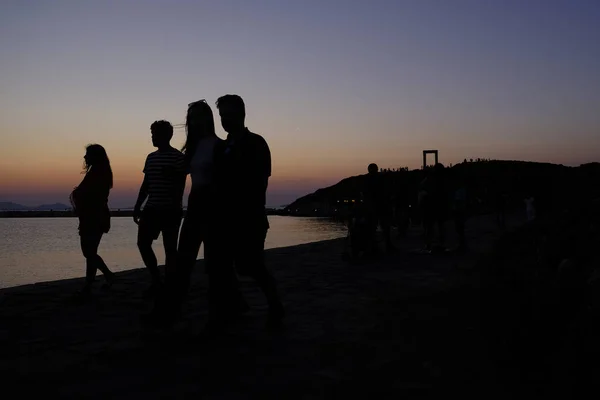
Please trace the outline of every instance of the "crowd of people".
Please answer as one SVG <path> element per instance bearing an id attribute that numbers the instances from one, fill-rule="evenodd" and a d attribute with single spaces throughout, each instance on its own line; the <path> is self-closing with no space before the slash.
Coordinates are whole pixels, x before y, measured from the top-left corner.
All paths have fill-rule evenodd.
<path id="1" fill-rule="evenodd" d="M 398 236 L 404 236 L 409 226 L 417 222 L 423 227 L 424 252 L 433 253 L 451 251 L 463 253 L 469 250 L 465 232 L 467 220 L 474 210 L 474 205 L 482 201 L 472 190 L 472 182 L 464 168 L 446 168 L 441 162 L 424 170 L 425 175 L 418 186 L 416 195 L 409 194 L 404 186 L 401 190 L 394 181 L 386 180 L 375 163 L 368 165 L 368 172 L 363 184 L 359 199 L 352 207 L 349 220 L 349 247 L 344 256 L 358 257 L 377 253 L 379 249 L 376 232 L 380 227 L 386 252 L 394 252 L 395 248 L 392 240 L 391 227 L 396 227 Z M 497 226 L 503 231 L 506 227 L 506 215 L 509 198 L 508 191 L 499 186 L 484 191 L 488 198 L 487 205 L 493 209 Z M 543 210 L 540 206 L 540 194 L 534 195 L 528 191 L 524 199 L 526 221 L 530 223 L 538 219 Z M 448 222 L 453 223 L 457 244 L 455 248 L 449 250 L 447 236 Z M 408 201 L 414 197 L 414 201 Z"/>
<path id="2" fill-rule="evenodd" d="M 263 291 L 269 305 L 268 324 L 280 325 L 284 316 L 284 309 L 277 290 L 276 282 L 266 267 L 264 257 L 264 243 L 269 226 L 265 210 L 265 197 L 271 170 L 271 156 L 269 146 L 263 137 L 250 131 L 245 125 L 245 105 L 243 99 L 237 95 L 228 94 L 219 98 L 216 103 L 223 128 L 228 134 L 224 141 L 216 135 L 212 109 L 205 99 L 188 104 L 186 119 L 186 141 L 181 151 L 171 146 L 173 127 L 168 121 L 155 121 L 150 128 L 152 143 L 158 149 L 147 156 L 143 170 L 144 176 L 132 217 L 138 226 L 137 244 L 142 258 L 150 274 L 151 284 L 145 294 L 155 300 L 151 312 L 143 316 L 143 323 L 152 326 L 170 326 L 177 320 L 189 290 L 192 273 L 200 247 L 204 244 L 204 258 L 209 282 L 208 299 L 209 313 L 208 330 L 217 332 L 233 319 L 249 309 L 238 288 L 237 274 L 253 278 Z M 115 283 L 115 277 L 98 254 L 98 247 L 103 235 L 110 231 L 110 216 L 108 200 L 113 181 L 109 159 L 102 145 L 92 144 L 87 147 L 84 159 L 85 177 L 71 194 L 71 202 L 78 217 L 81 248 L 87 264 L 85 285 L 76 297 L 82 301 L 90 298 L 97 270 L 105 275 L 104 289 L 109 289 Z M 152 245 L 162 232 L 165 253 L 165 275 L 161 275 Z M 186 178 L 189 173 L 192 183 L 184 218 L 183 201 Z"/>
<path id="3" fill-rule="evenodd" d="M 266 192 L 271 171 L 271 155 L 269 147 L 263 137 L 250 131 L 245 125 L 245 104 L 241 97 L 229 94 L 219 98 L 216 103 L 222 125 L 228 136 L 223 140 L 216 135 L 212 109 L 204 99 L 188 104 L 186 119 L 186 141 L 181 151 L 171 146 L 173 127 L 169 121 L 155 121 L 150 128 L 152 143 L 158 149 L 147 156 L 143 169 L 144 177 L 134 209 L 133 220 L 138 226 L 137 244 L 143 261 L 149 273 L 151 284 L 143 295 L 154 300 L 153 310 L 142 318 L 145 324 L 155 326 L 169 326 L 177 320 L 189 290 L 192 272 L 202 243 L 208 279 L 209 327 L 218 329 L 249 309 L 238 287 L 237 274 L 252 277 L 262 290 L 269 305 L 268 323 L 280 324 L 284 316 L 284 310 L 274 279 L 266 267 L 264 257 L 264 244 L 269 225 L 265 209 Z M 106 279 L 102 289 L 110 289 L 117 279 L 97 252 L 102 236 L 110 230 L 109 194 L 113 184 L 113 175 L 106 150 L 99 143 L 87 146 L 84 161 L 85 177 L 70 195 L 71 202 L 78 217 L 81 249 L 86 261 L 86 283 L 76 297 L 83 301 L 90 298 L 97 271 L 101 271 Z M 468 213 L 467 182 L 460 172 L 452 172 L 439 163 L 426 170 L 426 177 L 419 184 L 417 208 L 424 230 L 425 251 L 430 253 L 445 249 L 445 223 L 453 219 L 458 241 L 457 252 L 467 251 L 465 229 Z M 377 252 L 376 231 L 381 226 L 387 253 L 395 252 L 391 231 L 391 226 L 396 226 L 400 235 L 406 232 L 410 219 L 406 196 L 391 195 L 377 164 L 370 164 L 360 199 L 355 203 L 349 223 L 350 255 L 356 257 Z M 165 275 L 161 275 L 152 245 L 162 235 L 165 254 Z M 497 220 L 500 227 L 504 226 L 504 197 L 499 195 L 497 201 Z M 192 183 L 184 218 L 183 197 L 188 173 Z M 526 199 L 528 220 L 536 217 L 533 197 Z"/>
<path id="4" fill-rule="evenodd" d="M 406 195 L 393 194 L 380 173 L 377 164 L 369 164 L 364 187 L 358 202 L 354 204 L 349 224 L 350 256 L 355 257 L 376 253 L 378 249 L 376 234 L 377 229 L 381 228 L 385 245 L 385 252 L 392 253 L 396 251 L 392 240 L 391 227 L 395 225 L 399 236 L 403 236 L 411 222 L 411 215 Z M 416 205 L 417 217 L 421 222 L 424 230 L 425 251 L 431 253 L 445 249 L 446 236 L 445 225 L 448 220 L 453 220 L 458 240 L 456 251 L 463 252 L 467 250 L 465 227 L 468 215 L 467 185 L 463 176 L 455 172 L 450 179 L 448 170 L 439 162 L 432 168 L 427 170 L 425 178 L 420 182 Z"/>

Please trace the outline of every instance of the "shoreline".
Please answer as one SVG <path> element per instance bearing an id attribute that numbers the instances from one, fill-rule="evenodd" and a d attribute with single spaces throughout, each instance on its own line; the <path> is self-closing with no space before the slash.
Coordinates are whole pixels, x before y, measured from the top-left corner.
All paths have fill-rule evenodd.
<path id="1" fill-rule="evenodd" d="M 82 276 L 80 277 L 47 281 L 31 283 L 14 286 L 0 288 L 0 297 L 3 293 L 12 292 L 17 292 L 21 290 L 28 291 L 43 287 L 56 288 L 61 285 L 66 285 L 70 286 L 76 283 L 83 283 L 86 277 Z M 330 245 L 336 245 L 337 243 L 345 240 L 345 238 L 337 238 L 312 242 L 289 246 L 266 249 L 265 252 L 267 258 L 271 254 L 294 252 L 306 250 L 310 251 L 317 243 L 325 246 Z M 117 278 L 124 277 L 131 275 L 146 275 L 146 267 L 136 267 L 128 270 L 114 272 Z M 196 259 L 196 269 L 203 268 L 204 262 L 203 258 Z M 95 283 L 101 282 L 103 279 L 101 273 L 99 272 Z M 159 269 L 164 273 L 164 265 L 159 265 Z M 142 280 L 147 277 L 144 276 Z"/>
<path id="2" fill-rule="evenodd" d="M 77 217 L 72 209 L 67 209 L 63 210 L 0 210 L 0 218 L 77 218 Z M 133 217 L 133 209 L 111 209 L 110 211 L 111 217 Z M 265 213 L 269 216 L 295 216 L 280 210 L 267 208 Z M 185 216 L 186 209 L 184 209 L 183 215 Z"/>

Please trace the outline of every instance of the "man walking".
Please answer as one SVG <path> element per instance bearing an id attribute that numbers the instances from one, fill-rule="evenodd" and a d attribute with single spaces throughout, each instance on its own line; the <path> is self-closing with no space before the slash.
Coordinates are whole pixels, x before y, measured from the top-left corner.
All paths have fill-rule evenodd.
<path id="1" fill-rule="evenodd" d="M 158 266 L 157 258 L 152 248 L 152 244 L 162 232 L 165 254 L 166 274 L 170 276 L 173 272 L 177 255 L 177 244 L 182 215 L 182 199 L 185 186 L 186 173 L 184 165 L 184 156 L 181 152 L 170 145 L 173 134 L 173 127 L 168 121 L 155 121 L 151 126 L 152 143 L 158 149 L 147 156 L 144 169 L 144 179 L 140 189 L 133 216 L 134 222 L 139 225 L 137 243 L 143 260 L 151 275 L 152 283 L 144 295 L 155 296 L 163 285 Z M 147 198 L 147 201 L 142 212 L 142 205 Z"/>
<path id="2" fill-rule="evenodd" d="M 368 167 L 368 174 L 366 178 L 366 201 L 372 217 L 373 229 L 375 232 L 380 225 L 384 235 L 386 251 L 390 253 L 394 252 L 395 248 L 392 242 L 390 230 L 393 210 L 389 194 L 378 168 L 377 164 L 372 163 Z"/>
<path id="3" fill-rule="evenodd" d="M 235 285 L 233 266 L 239 275 L 252 277 L 258 284 L 265 295 L 269 306 L 268 323 L 279 324 L 284 317 L 284 309 L 279 297 L 275 281 L 265 265 L 264 252 L 264 243 L 269 226 L 265 210 L 266 192 L 271 171 L 271 156 L 269 147 L 263 137 L 248 130 L 245 125 L 245 104 L 240 96 L 228 94 L 219 98 L 216 105 L 219 110 L 222 126 L 228 134 L 224 148 L 217 161 L 217 166 L 215 171 L 221 209 L 217 217 L 216 228 L 219 232 L 216 247 L 219 252 L 217 265 L 209 266 L 210 291 L 214 294 L 209 301 L 212 316 L 227 314 L 218 310 L 234 310 L 239 301 L 236 290 L 227 290 L 227 286 Z"/>

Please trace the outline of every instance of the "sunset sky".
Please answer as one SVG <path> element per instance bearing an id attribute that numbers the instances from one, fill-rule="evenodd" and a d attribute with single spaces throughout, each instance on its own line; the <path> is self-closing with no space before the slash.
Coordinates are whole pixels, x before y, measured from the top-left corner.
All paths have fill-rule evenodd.
<path id="1" fill-rule="evenodd" d="M 374 161 L 382 167 L 420 166 L 422 149 L 438 149 L 442 163 L 453 163 L 472 157 L 541 161 L 575 165 L 598 160 L 600 153 L 600 0 L 478 0 L 268 1 L 44 0 L 5 0 L 0 3 L 0 200 L 30 205 L 67 201 L 70 190 L 79 182 L 84 146 L 95 141 L 106 147 L 113 166 L 115 186 L 110 198 L 112 207 L 127 207 L 134 203 L 146 154 L 152 151 L 149 127 L 154 120 L 166 119 L 175 124 L 183 122 L 188 102 L 206 98 L 219 120 L 214 103 L 221 94 L 237 93 L 246 100 L 248 128 L 266 137 L 273 155 L 273 172 L 268 199 L 270 205 L 285 204 L 302 195 L 351 175 L 365 173 L 367 164 Z M 185 130 L 177 130 L 172 144 L 179 148 L 185 139 Z M 226 137 L 219 123 L 217 133 Z"/>

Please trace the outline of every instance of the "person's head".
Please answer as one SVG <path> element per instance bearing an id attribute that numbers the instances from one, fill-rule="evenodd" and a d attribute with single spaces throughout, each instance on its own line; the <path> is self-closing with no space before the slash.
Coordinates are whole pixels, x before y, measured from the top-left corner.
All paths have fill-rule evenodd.
<path id="1" fill-rule="evenodd" d="M 216 103 L 221 119 L 221 123 L 224 130 L 229 133 L 233 133 L 243 131 L 245 127 L 245 105 L 243 100 L 240 96 L 233 94 L 228 94 L 219 98 Z"/>
<path id="2" fill-rule="evenodd" d="M 379 169 L 377 165 L 378 164 L 372 163 L 368 165 L 368 173 L 372 175 L 373 174 L 377 174 L 379 170 Z"/>
<path id="3" fill-rule="evenodd" d="M 191 160 L 196 149 L 198 142 L 205 137 L 216 136 L 214 120 L 212 109 L 204 99 L 188 104 L 188 107 L 186 117 L 186 141 L 182 149 L 188 162 Z"/>
<path id="4" fill-rule="evenodd" d="M 438 163 L 434 165 L 433 169 L 433 173 L 435 177 L 442 178 L 444 175 L 445 171 L 445 167 L 442 163 Z"/>
<path id="5" fill-rule="evenodd" d="M 86 147 L 86 153 L 84 156 L 84 172 L 88 173 L 91 171 L 107 179 L 110 187 L 112 188 L 113 182 L 112 171 L 109 159 L 105 150 L 104 147 L 98 144 L 91 144 Z"/>
<path id="6" fill-rule="evenodd" d="M 153 146 L 160 148 L 163 147 L 168 146 L 173 136 L 173 127 L 170 122 L 163 120 L 153 122 L 150 128 L 152 137 Z"/>

